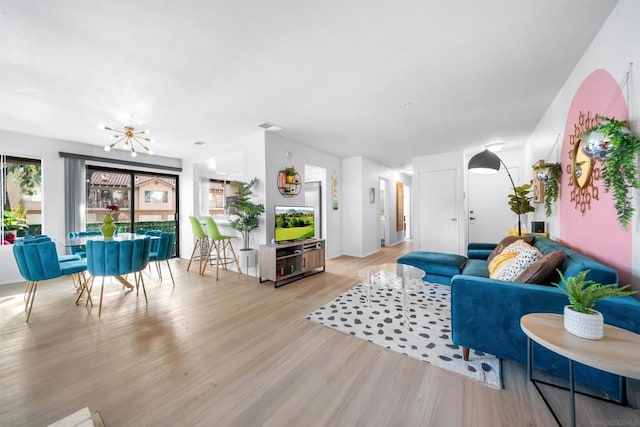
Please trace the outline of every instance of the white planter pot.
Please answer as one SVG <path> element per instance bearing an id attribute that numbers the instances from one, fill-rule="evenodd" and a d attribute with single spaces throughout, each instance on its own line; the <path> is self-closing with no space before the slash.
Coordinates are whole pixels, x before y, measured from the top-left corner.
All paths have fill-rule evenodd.
<path id="1" fill-rule="evenodd" d="M 593 310 L 593 314 L 586 314 L 575 311 L 568 305 L 564 307 L 564 328 L 572 334 L 582 338 L 597 340 L 603 338 L 604 323 L 602 314 L 600 312 Z"/>

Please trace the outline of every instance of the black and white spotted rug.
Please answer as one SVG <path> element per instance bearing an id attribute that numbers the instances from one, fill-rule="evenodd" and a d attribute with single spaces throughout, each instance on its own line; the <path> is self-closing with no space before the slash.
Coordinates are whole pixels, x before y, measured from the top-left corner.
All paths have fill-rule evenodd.
<path id="1" fill-rule="evenodd" d="M 411 327 L 405 325 L 402 291 L 388 288 L 374 288 L 371 292 L 371 299 L 368 303 L 368 288 L 360 284 L 349 290 L 307 316 L 308 320 L 384 347 L 391 350 L 473 379 L 494 388 L 502 388 L 501 368 L 499 359 L 492 355 L 472 350 L 468 363 L 462 359 L 462 349 L 451 341 L 450 286 L 415 281 L 411 291 L 407 293 L 408 320 Z"/>

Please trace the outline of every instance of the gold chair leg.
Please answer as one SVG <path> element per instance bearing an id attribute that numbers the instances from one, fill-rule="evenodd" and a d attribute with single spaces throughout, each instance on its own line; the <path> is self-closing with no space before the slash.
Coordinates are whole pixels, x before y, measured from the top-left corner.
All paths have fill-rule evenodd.
<path id="1" fill-rule="evenodd" d="M 203 263 L 204 247 L 204 239 L 200 239 L 200 260 L 199 258 L 200 266 L 200 274 L 203 275 L 204 275 Z M 205 263 L 205 269 L 206 267 L 206 261 Z"/>
<path id="2" fill-rule="evenodd" d="M 142 284 L 143 292 L 145 299 L 145 301 L 148 305 L 148 302 L 145 285 L 144 286 L 144 281 L 142 275 L 143 274 L 138 273 L 139 281 Z M 137 280 L 136 283 L 137 284 L 138 284 Z M 136 274 L 135 272 L 134 275 Z M 137 289 L 137 286 L 136 287 Z"/>
<path id="3" fill-rule="evenodd" d="M 33 289 L 33 282 L 27 280 L 26 284 L 24 297 L 25 307 L 25 312 L 27 311 L 28 303 L 31 297 L 31 293 Z"/>
<path id="4" fill-rule="evenodd" d="M 169 270 L 170 275 L 173 285 L 173 287 L 175 287 L 175 283 L 174 279 L 170 265 L 169 260 L 166 260 L 167 265 Z"/>
<path id="5" fill-rule="evenodd" d="M 93 307 L 93 302 L 91 298 L 91 294 L 89 289 L 88 286 L 88 279 L 86 276 L 85 272 L 83 270 L 82 274 L 82 278 L 84 289 L 86 290 L 87 294 L 87 304 L 90 303 Z"/>
<path id="6" fill-rule="evenodd" d="M 220 242 L 216 242 L 216 281 L 218 280 L 219 274 L 220 256 Z"/>
<path id="7" fill-rule="evenodd" d="M 104 275 L 102 278 L 101 292 L 100 295 L 99 312 L 99 317 L 101 317 L 101 313 L 103 300 L 104 282 Z"/>
<path id="8" fill-rule="evenodd" d="M 85 307 L 88 307 L 88 302 L 89 304 L 90 300 L 93 307 L 93 303 L 90 297 L 92 290 L 94 279 L 96 277 L 92 276 L 88 279 L 87 280 L 87 292 L 89 296 L 85 304 Z"/>
<path id="9" fill-rule="evenodd" d="M 32 287 L 31 293 L 29 294 L 29 298 L 27 301 L 28 306 L 29 304 L 29 308 L 27 311 L 27 320 L 26 320 L 28 323 L 30 316 L 31 318 L 31 310 L 33 307 L 33 302 L 35 301 L 36 297 L 36 292 L 38 289 L 38 282 L 30 282 L 32 283 L 31 287 Z"/>

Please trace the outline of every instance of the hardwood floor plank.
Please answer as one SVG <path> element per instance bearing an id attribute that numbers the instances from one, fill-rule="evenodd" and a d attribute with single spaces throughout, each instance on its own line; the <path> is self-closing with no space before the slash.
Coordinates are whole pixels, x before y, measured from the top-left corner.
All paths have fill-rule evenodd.
<path id="1" fill-rule="evenodd" d="M 105 426 L 174 426 L 178 425 L 353 426 L 543 426 L 555 424 L 533 386 L 527 382 L 523 364 L 503 362 L 504 390 L 493 390 L 474 381 L 310 322 L 304 317 L 359 282 L 356 271 L 368 265 L 393 261 L 411 249 L 410 243 L 402 243 L 364 258 L 342 257 L 327 261 L 327 271 L 274 290 L 272 283 L 259 284 L 257 278 L 239 279 L 234 271 L 221 271 L 217 282 L 211 268 L 201 277 L 195 270 L 186 272 L 187 261 L 171 260 L 176 286 L 172 286 L 165 266 L 164 283 L 160 283 L 156 272 L 144 275 L 149 302 L 113 282 L 106 284 L 102 318 L 97 317 L 97 309 L 74 304 L 76 294 L 70 280 L 62 279 L 40 284 L 29 324 L 24 321 L 23 284 L 0 286 L 0 426 L 43 426 L 85 407 L 100 411 Z M 580 397 L 578 409 L 580 425 L 604 425 L 605 421 L 640 425 L 639 411 Z M 567 408 L 567 392 L 551 390 L 550 398 L 559 409 Z M 100 290 L 97 282 L 93 290 L 94 301 Z"/>

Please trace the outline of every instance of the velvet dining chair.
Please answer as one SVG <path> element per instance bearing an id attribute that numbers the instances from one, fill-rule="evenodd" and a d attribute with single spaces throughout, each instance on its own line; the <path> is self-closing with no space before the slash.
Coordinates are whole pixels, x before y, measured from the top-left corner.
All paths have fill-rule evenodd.
<path id="1" fill-rule="evenodd" d="M 99 308 L 99 317 L 101 316 L 104 288 L 104 281 L 105 277 L 121 277 L 125 275 L 133 273 L 135 281 L 136 295 L 138 295 L 139 286 L 142 285 L 145 301 L 148 302 L 143 278 L 141 273 L 147 266 L 149 262 L 151 242 L 151 237 L 147 237 L 130 240 L 88 240 L 86 245 L 87 251 L 87 268 L 92 277 L 92 283 L 95 277 L 102 277 Z"/>
<path id="2" fill-rule="evenodd" d="M 152 246 L 150 254 L 150 262 L 154 262 L 160 278 L 161 283 L 162 281 L 162 276 L 161 261 L 166 261 L 167 265 L 172 281 L 174 287 L 175 283 L 171 268 L 169 261 L 173 256 L 175 241 L 175 233 L 165 232 L 152 232 L 152 235 L 160 238 L 151 241 Z"/>
<path id="3" fill-rule="evenodd" d="M 58 257 L 56 250 L 55 243 L 50 240 L 44 239 L 41 241 L 26 242 L 19 240 L 13 245 L 13 253 L 20 273 L 27 282 L 25 292 L 25 311 L 27 315 L 26 321 L 29 321 L 35 298 L 39 282 L 56 278 L 67 275 L 80 276 L 76 279 L 82 284 L 83 289 L 87 288 L 84 273 L 87 269 L 87 262 L 76 260 L 61 262 Z M 88 302 L 91 302 L 89 295 Z"/>

